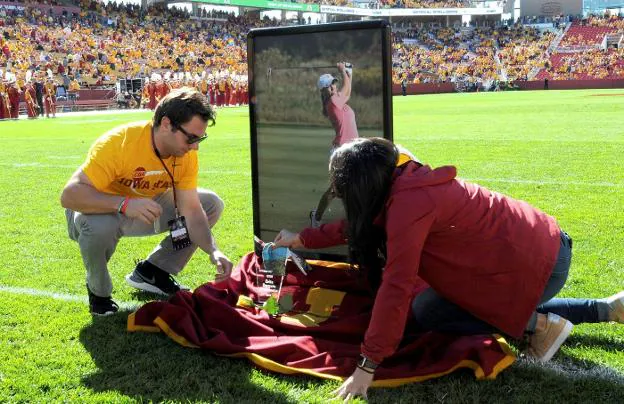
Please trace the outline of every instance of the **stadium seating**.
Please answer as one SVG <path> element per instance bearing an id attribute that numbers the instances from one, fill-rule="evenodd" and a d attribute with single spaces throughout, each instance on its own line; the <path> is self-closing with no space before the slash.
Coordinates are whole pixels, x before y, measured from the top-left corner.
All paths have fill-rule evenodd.
<path id="1" fill-rule="evenodd" d="M 572 79 L 581 80 L 606 79 L 615 79 L 624 77 L 624 50 L 610 50 L 608 51 L 596 50 L 573 53 L 560 53 L 552 55 L 550 59 L 550 67 L 539 72 L 536 78 L 541 80 L 545 79 L 566 80 Z"/>
<path id="2" fill-rule="evenodd" d="M 577 20 L 572 25 L 559 45 L 562 47 L 581 45 L 598 45 L 608 33 L 615 32 L 615 29 L 610 27 L 596 26 L 581 26 Z"/>
<path id="3" fill-rule="evenodd" d="M 610 79 L 624 78 L 624 49 L 604 49 L 603 44 L 606 36 L 614 34 L 624 35 L 624 18 L 615 16 L 600 17 L 591 15 L 588 19 L 578 21 L 574 21 L 560 42 L 556 50 L 538 73 L 535 78 L 541 80 L 545 79 L 564 80 L 574 79 L 579 80 Z"/>

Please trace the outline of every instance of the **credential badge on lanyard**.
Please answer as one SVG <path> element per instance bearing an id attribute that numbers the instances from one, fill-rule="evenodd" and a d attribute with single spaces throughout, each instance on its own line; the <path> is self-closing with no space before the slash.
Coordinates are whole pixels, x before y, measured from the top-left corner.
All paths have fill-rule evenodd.
<path id="1" fill-rule="evenodd" d="M 169 230 L 174 250 L 180 250 L 185 248 L 191 245 L 191 242 L 186 224 L 185 217 L 177 215 L 177 208 L 176 211 L 176 217 L 168 222 Z"/>
<path id="2" fill-rule="evenodd" d="M 175 213 L 175 218 L 169 221 L 168 222 L 170 236 L 174 250 L 181 250 L 191 245 L 191 242 L 185 218 L 184 216 L 180 216 L 178 211 L 176 194 L 174 177 L 175 171 L 175 158 L 174 156 L 173 175 L 169 170 L 165 164 L 155 144 L 153 129 L 152 127 L 152 143 L 154 151 L 171 180 L 173 194 Z"/>

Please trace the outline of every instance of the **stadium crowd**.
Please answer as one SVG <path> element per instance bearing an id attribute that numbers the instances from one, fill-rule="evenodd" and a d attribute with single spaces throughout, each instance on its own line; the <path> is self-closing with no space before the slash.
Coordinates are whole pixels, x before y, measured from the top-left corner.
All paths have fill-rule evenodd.
<path id="1" fill-rule="evenodd" d="M 541 67 L 546 56 L 546 50 L 555 35 L 551 32 L 541 33 L 536 29 L 519 25 L 509 27 L 481 27 L 465 30 L 458 28 L 426 28 L 407 31 L 403 34 L 396 34 L 394 40 L 395 60 L 392 79 L 396 82 L 406 79 L 411 83 L 425 83 L 433 81 L 451 81 L 455 78 L 466 78 L 471 82 L 493 82 L 501 78 L 501 71 L 506 70 L 508 80 L 526 80 L 530 71 L 536 67 Z"/>
<path id="2" fill-rule="evenodd" d="M 506 70 L 508 80 L 512 81 L 519 80 L 527 80 L 531 71 L 537 68 L 543 67 L 548 58 L 548 48 L 557 35 L 550 31 L 543 33 L 534 28 L 517 25 L 509 29 L 501 29 L 493 35 L 498 38 L 499 54 L 500 62 Z"/>
<path id="3" fill-rule="evenodd" d="M 393 81 L 399 83 L 405 80 L 409 83 L 443 82 L 463 79 L 477 84 L 477 88 L 487 83 L 494 83 L 499 80 L 510 81 L 551 78 L 557 80 L 588 79 L 609 79 L 624 78 L 624 49 L 604 49 L 594 36 L 581 36 L 585 41 L 578 40 L 575 32 L 564 34 L 559 45 L 565 51 L 569 44 L 584 45 L 575 52 L 557 53 L 557 47 L 550 49 L 564 28 L 542 31 L 530 26 L 516 24 L 511 26 L 465 28 L 425 27 L 400 31 L 394 34 Z M 599 37 L 601 42 L 606 34 L 614 34 L 616 38 L 624 36 L 624 18 L 615 16 L 591 16 L 587 19 L 575 21 L 572 26 L 580 27 L 580 32 L 590 31 L 599 26 L 602 33 Z"/>
<path id="4" fill-rule="evenodd" d="M 193 85 L 212 97 L 217 105 L 244 102 L 246 90 L 246 35 L 250 28 L 277 25 L 273 20 L 251 21 L 246 18 L 228 15 L 227 19 L 189 20 L 187 12 L 155 6 L 144 10 L 135 5 L 103 4 L 95 1 L 81 0 L 81 11 L 79 15 L 47 15 L 39 8 L 27 7 L 23 10 L 11 10 L 0 18 L 3 34 L 0 40 L 0 64 L 5 86 L 16 86 L 22 93 L 27 82 L 35 81 L 42 75 L 69 90 L 76 90 L 76 86 L 101 86 L 114 84 L 118 78 L 147 77 L 163 83 L 155 83 L 171 89 L 184 85 Z"/>
<path id="5" fill-rule="evenodd" d="M 624 49 L 610 50 L 606 52 L 599 49 L 591 49 L 583 52 L 571 53 L 561 53 L 555 54 L 547 61 L 545 67 L 537 74 L 536 79 L 573 80 L 615 79 L 624 77 Z"/>
<path id="6" fill-rule="evenodd" d="M 93 0 L 79 0 L 77 12 L 51 13 L 39 2 L 22 2 L 24 9 L 0 9 L 0 98 L 2 105 L 0 118 L 13 116 L 17 99 L 36 101 L 32 109 L 43 115 L 47 99 L 54 99 L 58 87 L 69 96 L 86 87 L 113 86 L 120 78 L 146 78 L 143 95 L 136 104 L 151 107 L 164 95 L 163 91 L 184 85 L 197 87 L 217 105 L 233 105 L 246 103 L 247 84 L 246 35 L 251 28 L 281 25 L 281 21 L 265 18 L 261 20 L 247 16 L 236 16 L 220 11 L 202 11 L 201 18 L 190 18 L 188 11 L 159 5 L 144 8 L 131 4 L 104 3 Z M 549 47 L 564 28 L 543 31 L 521 24 L 493 27 L 443 27 L 424 24 L 416 28 L 396 27 L 393 34 L 393 83 L 468 82 L 485 88 L 499 80 L 558 79 L 596 79 L 624 77 L 624 55 L 622 49 L 596 49 L 596 41 L 604 36 L 584 35 L 585 30 L 597 29 L 609 33 L 624 34 L 624 18 L 613 16 L 592 17 L 575 21 L 558 46 L 585 45 L 581 52 L 559 53 Z M 399 0 L 400 6 L 413 7 L 459 6 L 460 1 L 422 1 Z M 59 5 L 54 1 L 48 1 L 47 6 Z M 47 84 L 50 94 L 45 93 Z"/>
<path id="7" fill-rule="evenodd" d="M 624 19 L 617 16 L 606 16 L 604 17 L 590 16 L 587 19 L 579 20 L 573 22 L 568 32 L 560 43 L 560 47 L 581 46 L 594 46 L 600 43 L 607 34 L 624 33 Z"/>

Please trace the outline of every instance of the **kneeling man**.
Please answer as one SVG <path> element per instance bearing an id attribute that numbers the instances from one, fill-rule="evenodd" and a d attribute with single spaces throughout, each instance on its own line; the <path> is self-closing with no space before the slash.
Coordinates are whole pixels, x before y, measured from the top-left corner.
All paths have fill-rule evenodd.
<path id="1" fill-rule="evenodd" d="M 197 188 L 198 164 L 197 152 L 199 143 L 207 138 L 206 128 L 215 124 L 215 113 L 204 96 L 193 89 L 183 88 L 166 95 L 157 106 L 152 121 L 138 122 L 114 128 L 96 140 L 89 151 L 86 161 L 71 177 L 61 194 L 61 204 L 65 208 L 70 238 L 78 242 L 86 271 L 86 279 L 91 313 L 95 315 L 107 315 L 118 311 L 118 305 L 111 299 L 112 283 L 107 266 L 121 236 L 148 236 L 165 232 L 169 233 L 144 261 L 139 262 L 133 272 L 126 276 L 126 282 L 135 288 L 168 296 L 184 288 L 172 277 L 181 271 L 198 247 L 207 253 L 217 268 L 217 282 L 226 279 L 231 273 L 232 263 L 217 247 L 211 231 L 223 211 L 224 203 L 214 192 Z"/>

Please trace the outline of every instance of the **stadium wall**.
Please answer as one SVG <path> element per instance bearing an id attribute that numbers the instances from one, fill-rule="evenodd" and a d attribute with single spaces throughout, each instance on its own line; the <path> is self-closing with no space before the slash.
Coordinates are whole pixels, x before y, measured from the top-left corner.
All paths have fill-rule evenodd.
<path id="1" fill-rule="evenodd" d="M 447 93 L 454 92 L 454 87 L 452 83 L 429 83 L 425 84 L 408 84 L 407 89 L 407 94 L 424 94 L 443 93 Z M 402 95 L 402 89 L 400 84 L 393 84 L 392 91 L 393 95 Z"/>
<path id="2" fill-rule="evenodd" d="M 548 89 L 553 90 L 580 89 L 597 89 L 620 88 L 624 88 L 624 79 L 606 79 L 602 80 L 548 80 Z M 513 84 L 524 90 L 531 90 L 544 89 L 545 85 L 544 80 L 535 81 L 517 82 Z"/>
<path id="3" fill-rule="evenodd" d="M 86 89 L 82 89 L 78 91 L 79 99 L 88 100 L 97 100 L 112 99 L 115 94 L 115 90 L 108 89 L 94 90 Z"/>

